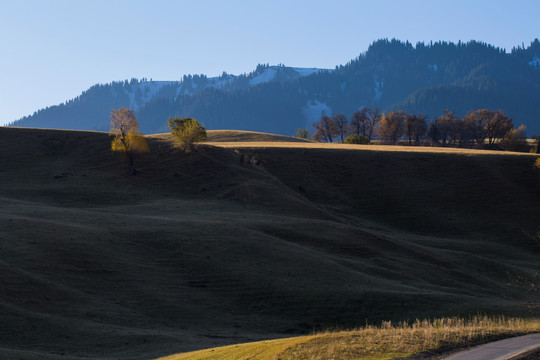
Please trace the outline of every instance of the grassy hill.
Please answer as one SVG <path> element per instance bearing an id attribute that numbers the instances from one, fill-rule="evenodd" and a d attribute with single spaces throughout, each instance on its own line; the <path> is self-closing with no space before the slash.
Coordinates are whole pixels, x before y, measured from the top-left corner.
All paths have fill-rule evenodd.
<path id="1" fill-rule="evenodd" d="M 540 170 L 533 168 L 534 155 L 437 153 L 368 149 L 357 150 L 320 147 L 272 147 L 242 146 L 241 142 L 272 141 L 262 135 L 230 134 L 240 141 L 237 147 L 201 146 L 198 151 L 186 155 L 172 148 L 166 136 L 148 136 L 151 153 L 138 161 L 140 176 L 126 176 L 123 158 L 109 151 L 110 139 L 106 133 L 8 128 L 0 128 L 0 307 L 0 317 L 6 326 L 0 327 L 0 357 L 27 359 L 73 359 L 90 358 L 143 359 L 216 346 L 297 335 L 330 327 L 356 327 L 369 322 L 477 312 L 521 314 L 526 290 L 508 285 L 508 273 L 527 276 L 538 270 L 539 247 L 523 234 L 539 230 L 537 210 L 540 200 Z"/>
<path id="2" fill-rule="evenodd" d="M 264 133 L 251 131 L 225 130 L 208 130 L 208 142 L 279 142 L 283 142 L 287 143 L 292 142 L 304 143 L 308 142 L 307 140 L 286 136 L 281 135 Z"/>

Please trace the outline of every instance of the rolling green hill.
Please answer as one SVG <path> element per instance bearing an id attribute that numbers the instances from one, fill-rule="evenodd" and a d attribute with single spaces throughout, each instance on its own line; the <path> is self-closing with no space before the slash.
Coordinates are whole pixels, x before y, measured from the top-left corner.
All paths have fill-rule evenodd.
<path id="1" fill-rule="evenodd" d="M 148 137 L 151 153 L 138 161 L 139 176 L 127 176 L 123 159 L 109 150 L 111 139 L 105 133 L 0 127 L 0 320 L 9 326 L 0 326 L 0 357 L 26 359 L 143 359 L 221 345 L 304 334 L 329 327 L 355 327 L 370 322 L 483 312 L 524 314 L 525 289 L 508 285 L 508 274 L 529 276 L 538 269 L 539 247 L 523 233 L 539 230 L 537 210 L 540 200 L 540 170 L 533 168 L 534 155 L 486 155 L 314 148 L 229 148 L 201 145 L 198 151 L 186 155 L 172 148 L 166 137 Z M 247 141 L 255 139 L 244 134 L 229 134 Z M 253 135 L 266 142 L 272 136 Z"/>

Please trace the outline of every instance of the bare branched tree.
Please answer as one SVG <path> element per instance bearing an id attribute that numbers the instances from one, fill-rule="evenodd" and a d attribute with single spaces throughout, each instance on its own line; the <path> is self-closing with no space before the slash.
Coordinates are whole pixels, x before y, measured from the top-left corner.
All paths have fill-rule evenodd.
<path id="1" fill-rule="evenodd" d="M 405 119 L 405 133 L 411 146 L 414 140 L 415 145 L 419 145 L 423 139 L 426 133 L 427 129 L 426 116 L 422 114 L 413 115 L 415 114 L 408 114 Z"/>
<path id="2" fill-rule="evenodd" d="M 338 131 L 337 126 L 334 120 L 327 115 L 323 115 L 320 120 L 313 123 L 313 127 L 315 128 L 315 132 L 312 137 L 315 141 L 332 142 L 334 137 L 338 135 Z"/>
<path id="3" fill-rule="evenodd" d="M 371 109 L 367 107 L 363 107 L 363 108 L 355 112 L 351 120 L 351 130 L 352 134 L 361 135 L 367 138 L 371 142 L 375 130 L 381 118 L 381 111 L 377 108 Z"/>
<path id="4" fill-rule="evenodd" d="M 332 119 L 336 123 L 337 133 L 340 138 L 342 143 L 344 142 L 344 139 L 347 135 L 349 131 L 349 125 L 347 117 L 343 114 L 341 113 L 334 115 Z"/>

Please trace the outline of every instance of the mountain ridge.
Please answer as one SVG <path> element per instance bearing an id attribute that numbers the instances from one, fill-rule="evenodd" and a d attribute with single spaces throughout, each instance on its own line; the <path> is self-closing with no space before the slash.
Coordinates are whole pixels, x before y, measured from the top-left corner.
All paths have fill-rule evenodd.
<path id="1" fill-rule="evenodd" d="M 9 125 L 28 127 L 49 127 L 71 129 L 108 130 L 108 116 L 111 109 L 123 106 L 135 109 L 143 133 L 166 132 L 166 120 L 172 116 L 189 116 L 197 118 L 209 129 L 229 129 L 259 131 L 290 135 L 298 128 L 311 128 L 311 124 L 323 114 L 343 113 L 348 116 L 363 106 L 378 107 L 385 111 L 400 109 L 410 112 L 423 112 L 432 121 L 446 109 L 451 109 L 459 116 L 464 116 L 468 111 L 480 108 L 501 109 L 518 124 L 525 124 L 530 134 L 540 132 L 536 101 L 540 96 L 540 43 L 537 38 L 527 47 L 516 47 L 509 52 L 485 43 L 474 41 L 453 43 L 445 42 L 412 44 L 394 39 L 384 39 L 373 42 L 368 50 L 346 64 L 333 69 L 299 68 L 278 65 L 260 64 L 250 74 L 232 75 L 224 72 L 221 76 L 209 78 L 204 75 L 185 75 L 178 81 L 150 81 L 143 79 L 95 85 L 77 97 L 62 104 L 42 109 L 31 115 L 15 121 Z"/>

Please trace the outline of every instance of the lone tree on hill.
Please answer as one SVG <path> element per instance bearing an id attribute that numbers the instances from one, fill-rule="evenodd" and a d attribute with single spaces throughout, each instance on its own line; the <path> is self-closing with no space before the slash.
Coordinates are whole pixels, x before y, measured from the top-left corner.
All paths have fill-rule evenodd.
<path id="1" fill-rule="evenodd" d="M 187 152 L 192 152 L 195 148 L 195 143 L 205 141 L 207 138 L 206 128 L 195 119 L 187 117 L 181 119 L 177 117 L 174 118 L 169 118 L 168 125 L 175 140 L 176 146 Z"/>
<path id="2" fill-rule="evenodd" d="M 112 151 L 122 152 L 126 155 L 129 165 L 128 174 L 133 175 L 137 174 L 134 164 L 135 158 L 139 155 L 149 152 L 149 149 L 146 140 L 140 131 L 133 110 L 122 107 L 117 110 L 113 109 L 110 116 L 111 120 L 110 122 L 111 128 L 109 134 L 114 137 L 111 144 Z"/>

